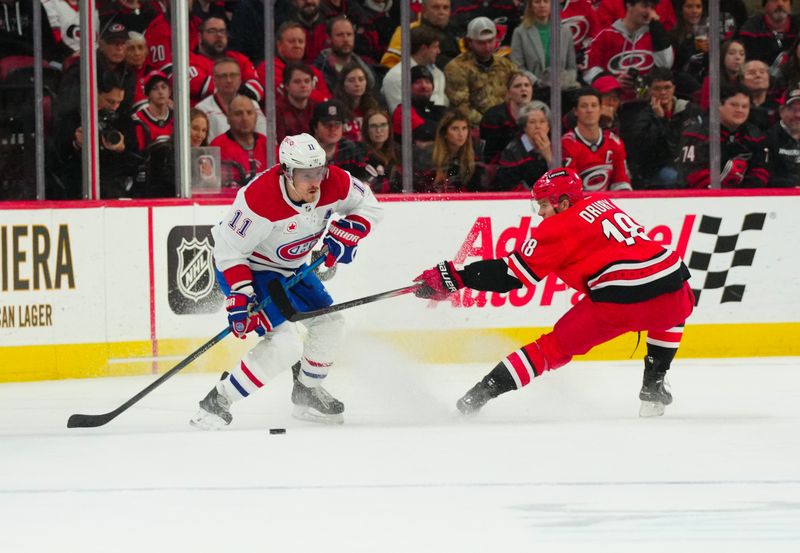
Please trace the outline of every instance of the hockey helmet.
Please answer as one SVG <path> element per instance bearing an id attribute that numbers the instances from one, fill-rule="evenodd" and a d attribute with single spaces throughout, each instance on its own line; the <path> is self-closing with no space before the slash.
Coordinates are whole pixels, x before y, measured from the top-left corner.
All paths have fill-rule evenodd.
<path id="1" fill-rule="evenodd" d="M 294 169 L 312 169 L 326 166 L 326 156 L 325 152 L 314 137 L 306 133 L 293 136 L 286 136 L 281 143 L 279 149 L 279 160 L 281 165 L 286 173 L 290 173 Z"/>
<path id="2" fill-rule="evenodd" d="M 555 207 L 563 196 L 567 196 L 571 205 L 574 204 L 583 198 L 583 184 L 581 179 L 575 171 L 569 168 L 558 168 L 548 171 L 537 180 L 532 189 L 532 195 L 534 200 L 548 199 Z"/>

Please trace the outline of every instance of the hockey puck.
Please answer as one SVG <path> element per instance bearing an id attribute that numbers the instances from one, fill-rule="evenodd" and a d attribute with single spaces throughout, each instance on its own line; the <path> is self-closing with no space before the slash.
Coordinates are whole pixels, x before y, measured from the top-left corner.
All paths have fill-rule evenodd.
<path id="1" fill-rule="evenodd" d="M 270 428 L 269 431 L 270 434 L 284 434 L 286 433 L 286 429 L 284 428 Z"/>

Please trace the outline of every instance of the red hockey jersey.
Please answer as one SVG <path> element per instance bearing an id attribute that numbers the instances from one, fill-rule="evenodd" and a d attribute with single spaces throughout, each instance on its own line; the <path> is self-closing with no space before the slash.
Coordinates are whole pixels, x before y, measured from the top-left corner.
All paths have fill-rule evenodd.
<path id="1" fill-rule="evenodd" d="M 561 21 L 562 25 L 570 29 L 573 39 L 575 49 L 579 59 L 583 60 L 585 53 L 589 46 L 593 37 L 598 33 L 601 27 L 598 23 L 595 10 L 590 0 L 566 0 L 561 9 Z"/>
<path id="2" fill-rule="evenodd" d="M 582 136 L 577 128 L 562 136 L 562 153 L 564 166 L 572 168 L 580 175 L 584 185 L 584 190 L 590 191 L 617 190 L 628 190 L 632 189 L 626 162 L 626 152 L 622 141 L 613 133 L 607 130 L 603 130 L 598 142 L 593 143 Z"/>
<path id="3" fill-rule="evenodd" d="M 223 181 L 226 186 L 236 185 L 243 186 L 254 176 L 267 168 L 266 151 L 266 135 L 255 133 L 256 139 L 253 148 L 246 149 L 237 143 L 230 130 L 218 136 L 211 142 L 210 146 L 220 147 L 220 156 L 223 166 Z"/>
<path id="4" fill-rule="evenodd" d="M 159 70 L 170 74 L 172 69 L 172 34 L 170 21 L 162 14 L 154 18 L 144 33 L 148 48 L 148 66 L 154 70 Z M 201 21 L 197 16 L 191 16 L 189 22 L 189 51 L 194 51 L 199 43 L 199 29 Z"/>
<path id="5" fill-rule="evenodd" d="M 533 286 L 552 272 L 576 291 L 588 294 L 593 301 L 629 304 L 647 300 L 662 294 L 680 289 L 690 276 L 681 259 L 676 253 L 653 242 L 647 237 L 642 227 L 603 194 L 591 194 L 568 209 L 543 221 L 531 234 L 531 238 L 505 259 L 512 272 L 524 285 Z"/>
<path id="6" fill-rule="evenodd" d="M 132 115 L 131 118 L 134 121 L 139 151 L 144 151 L 146 147 L 161 137 L 171 138 L 173 133 L 174 125 L 173 111 L 170 109 L 166 119 L 158 119 L 152 116 L 147 106 Z"/>
<path id="7" fill-rule="evenodd" d="M 213 80 L 213 69 L 215 61 L 205 55 L 192 51 L 189 56 L 190 90 L 191 103 L 194 105 L 215 92 L 215 88 Z M 235 60 L 240 68 L 242 84 L 254 94 L 256 101 L 260 102 L 264 95 L 264 89 L 258 74 L 252 62 L 244 55 L 238 52 L 229 50 L 224 55 Z"/>

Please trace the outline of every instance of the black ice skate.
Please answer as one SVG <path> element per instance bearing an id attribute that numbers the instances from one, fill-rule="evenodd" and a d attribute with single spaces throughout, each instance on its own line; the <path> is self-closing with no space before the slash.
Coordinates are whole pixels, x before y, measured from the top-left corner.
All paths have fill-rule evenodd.
<path id="1" fill-rule="evenodd" d="M 475 414 L 490 400 L 501 394 L 497 381 L 490 375 L 485 377 L 466 393 L 463 397 L 458 400 L 456 405 L 458 409 L 462 414 L 467 415 Z"/>
<path id="2" fill-rule="evenodd" d="M 293 380 L 292 402 L 295 406 L 293 416 L 298 419 L 331 424 L 342 424 L 344 407 L 343 403 L 332 396 L 322 386 L 308 387 L 299 381 L 300 361 L 292 366 Z"/>
<path id="3" fill-rule="evenodd" d="M 666 378 L 666 370 L 661 363 L 660 363 L 651 356 L 646 356 L 642 387 L 638 396 L 642 402 L 639 413 L 640 417 L 648 417 L 661 416 L 664 414 L 666 406 L 672 403 L 673 398 L 670 392 L 669 384 Z"/>
<path id="4" fill-rule="evenodd" d="M 230 408 L 230 402 L 227 397 L 220 393 L 215 386 L 199 404 L 199 409 L 195 416 L 190 420 L 190 425 L 206 430 L 216 430 L 228 425 L 232 422 L 232 415 L 229 410 Z M 226 377 L 228 373 L 224 373 L 222 379 Z"/>

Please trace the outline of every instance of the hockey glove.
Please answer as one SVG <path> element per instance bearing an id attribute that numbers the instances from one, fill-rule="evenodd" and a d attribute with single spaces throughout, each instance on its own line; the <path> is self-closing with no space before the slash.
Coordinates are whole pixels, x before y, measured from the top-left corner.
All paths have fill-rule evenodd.
<path id="1" fill-rule="evenodd" d="M 417 297 L 439 301 L 445 300 L 450 295 L 465 286 L 461 277 L 451 261 L 443 261 L 436 266 L 423 272 L 423 273 L 414 279 L 414 282 L 419 282 L 420 286 L 414 291 Z"/>
<path id="2" fill-rule="evenodd" d="M 328 253 L 324 264 L 327 267 L 331 267 L 338 263 L 346 264 L 352 262 L 355 258 L 357 246 L 360 239 L 364 238 L 370 232 L 370 225 L 368 221 L 356 215 L 352 215 L 332 222 L 323 241 L 328 248 Z"/>
<path id="3" fill-rule="evenodd" d="M 741 184 L 744 179 L 748 167 L 748 163 L 745 159 L 735 158 L 728 161 L 725 165 L 720 176 L 720 182 L 722 187 L 735 187 Z"/>
<path id="4" fill-rule="evenodd" d="M 251 285 L 246 285 L 236 291 L 231 291 L 227 297 L 225 305 L 227 310 L 229 323 L 233 334 L 240 339 L 245 339 L 247 334 L 255 329 L 259 335 L 264 335 L 264 327 L 261 318 L 261 313 L 252 313 L 251 311 L 256 308 L 257 304 L 256 296 Z"/>

